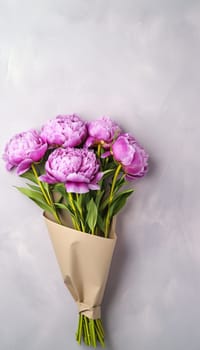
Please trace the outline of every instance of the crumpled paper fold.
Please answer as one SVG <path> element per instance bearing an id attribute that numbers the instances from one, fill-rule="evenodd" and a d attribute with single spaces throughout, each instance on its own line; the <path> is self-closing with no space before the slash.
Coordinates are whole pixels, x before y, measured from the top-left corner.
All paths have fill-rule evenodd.
<path id="1" fill-rule="evenodd" d="M 97 319 L 101 318 L 101 305 L 108 277 L 113 254 L 116 242 L 115 225 L 114 221 L 111 229 L 110 238 L 106 238 L 78 231 L 70 227 L 58 224 L 51 220 L 44 214 L 44 218 L 59 266 L 65 283 L 69 291 L 77 304 L 79 313 L 81 313 L 91 319 Z"/>

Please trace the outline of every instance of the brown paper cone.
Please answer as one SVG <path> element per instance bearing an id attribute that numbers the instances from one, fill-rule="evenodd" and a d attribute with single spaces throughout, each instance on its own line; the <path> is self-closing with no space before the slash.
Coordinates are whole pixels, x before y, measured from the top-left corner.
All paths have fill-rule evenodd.
<path id="1" fill-rule="evenodd" d="M 56 223 L 49 219 L 44 214 L 44 217 L 53 246 L 57 260 L 65 283 L 67 287 L 78 306 L 79 312 L 92 319 L 97 319 L 101 317 L 101 305 L 105 289 L 108 276 L 113 253 L 116 242 L 116 236 L 114 231 L 115 225 L 114 223 L 111 230 L 111 238 L 105 238 L 85 233 Z"/>

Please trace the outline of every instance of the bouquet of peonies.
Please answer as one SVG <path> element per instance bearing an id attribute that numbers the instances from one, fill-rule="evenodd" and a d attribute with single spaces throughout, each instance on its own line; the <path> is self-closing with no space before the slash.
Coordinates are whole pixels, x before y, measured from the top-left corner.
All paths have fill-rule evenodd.
<path id="1" fill-rule="evenodd" d="M 60 115 L 50 120 L 37 131 L 33 129 L 14 135 L 6 145 L 3 157 L 8 171 L 15 168 L 18 175 L 28 180 L 26 187 L 16 187 L 20 192 L 27 196 L 39 206 L 44 211 L 44 217 L 64 281 L 69 291 L 78 305 L 79 319 L 76 337 L 79 344 L 83 341 L 87 345 L 96 347 L 98 341 L 104 347 L 104 331 L 101 318 L 101 305 L 103 297 L 116 240 L 115 227 L 115 217 L 125 204 L 128 197 L 134 192 L 127 187 L 128 182 L 144 176 L 148 167 L 148 155 L 135 139 L 127 133 L 124 133 L 119 125 L 106 116 L 97 120 L 86 122 L 76 115 Z"/>

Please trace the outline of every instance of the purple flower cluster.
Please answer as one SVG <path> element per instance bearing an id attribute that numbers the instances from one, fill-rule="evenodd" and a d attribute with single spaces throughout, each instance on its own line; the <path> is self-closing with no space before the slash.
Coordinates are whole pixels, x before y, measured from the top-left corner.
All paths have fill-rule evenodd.
<path id="1" fill-rule="evenodd" d="M 111 119 L 107 117 L 103 117 L 99 119 L 88 123 L 88 137 L 85 144 L 86 147 L 89 147 L 93 145 L 98 144 L 100 143 L 105 149 L 110 147 L 114 139 L 120 134 L 121 130 L 121 129 L 118 124 L 111 120 Z"/>
<path id="2" fill-rule="evenodd" d="M 100 172 L 100 160 L 96 154 L 95 149 L 98 144 L 105 152 L 102 157 L 110 156 L 114 158 L 115 162 L 120 163 L 128 181 L 144 176 L 148 168 L 148 155 L 133 137 L 128 134 L 122 132 L 120 126 L 109 118 L 105 117 L 89 122 L 85 122 L 78 115 L 59 115 L 42 126 L 41 131 L 31 130 L 20 133 L 12 137 L 6 145 L 3 157 L 6 163 L 7 171 L 16 167 L 18 176 L 28 171 L 33 163 L 42 162 L 47 150 L 50 154 L 45 164 L 45 169 L 46 173 L 40 176 L 40 180 L 51 184 L 60 182 L 64 183 L 67 191 L 70 192 L 82 193 L 99 189 L 98 181 L 101 179 L 103 168 Z"/>
<path id="3" fill-rule="evenodd" d="M 133 180 L 139 177 L 144 176 L 147 171 L 148 167 L 148 155 L 144 150 L 137 142 L 133 137 L 126 133 L 125 134 L 121 134 L 113 144 L 111 150 L 114 158 L 117 162 L 121 163 L 123 169 L 126 175 L 126 180 Z"/>
<path id="4" fill-rule="evenodd" d="M 53 151 L 50 155 L 45 165 L 46 174 L 41 176 L 40 175 L 40 180 L 51 184 L 60 183 L 58 182 L 64 183 L 66 188 L 67 192 L 84 193 L 88 192 L 90 190 L 96 190 L 101 189 L 97 183 L 101 178 L 103 174 L 99 170 L 99 164 L 96 158 L 95 154 L 93 150 L 74 148 L 66 147 L 68 148 L 59 148 Z"/>
<path id="5" fill-rule="evenodd" d="M 74 147 L 79 145 L 83 142 L 87 135 L 87 130 L 86 123 L 80 119 L 77 115 L 59 115 L 54 119 L 50 120 L 42 127 L 40 135 L 43 140 L 48 143 L 49 146 L 53 146 Z"/>
<path id="6" fill-rule="evenodd" d="M 6 163 L 6 170 L 10 170 L 15 167 L 17 168 L 17 174 L 20 175 L 27 171 L 30 167 L 32 163 L 40 161 L 46 152 L 47 148 L 47 143 L 43 141 L 39 134 L 36 130 L 28 130 L 30 131 L 20 133 L 13 136 L 10 140 L 6 145 L 3 157 Z"/>

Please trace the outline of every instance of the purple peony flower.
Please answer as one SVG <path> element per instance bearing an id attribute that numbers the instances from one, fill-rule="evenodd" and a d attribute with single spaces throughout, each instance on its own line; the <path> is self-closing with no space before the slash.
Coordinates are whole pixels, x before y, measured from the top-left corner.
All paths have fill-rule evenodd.
<path id="1" fill-rule="evenodd" d="M 88 126 L 88 132 L 89 136 L 86 141 L 85 145 L 86 147 L 90 147 L 91 145 L 100 143 L 102 144 L 104 148 L 109 148 L 114 139 L 118 136 L 121 131 L 119 125 L 107 117 L 103 117 L 99 119 L 94 121 L 89 122 L 87 126 Z"/>
<path id="2" fill-rule="evenodd" d="M 81 117 L 74 115 L 59 115 L 54 119 L 50 120 L 42 127 L 41 132 L 41 138 L 51 146 L 75 147 L 81 144 L 85 139 L 87 135 L 87 130 L 86 123 L 79 118 Z"/>
<path id="3" fill-rule="evenodd" d="M 67 192 L 84 193 L 88 192 L 90 190 L 97 190 L 101 188 L 97 183 L 102 177 L 103 173 L 99 172 L 99 165 L 97 161 L 96 156 L 93 150 L 73 148 L 68 147 L 66 148 L 58 148 L 51 153 L 45 165 L 46 174 L 41 176 L 40 175 L 40 180 L 48 183 L 53 184 L 61 182 L 65 184 Z"/>
<path id="4" fill-rule="evenodd" d="M 114 159 L 118 161 L 122 165 L 123 169 L 126 174 L 126 178 L 127 180 L 131 180 L 144 176 L 147 171 L 148 165 L 148 156 L 144 149 L 139 145 L 133 137 L 126 133 L 125 134 L 121 134 L 117 139 L 112 146 L 112 148 L 111 152 L 113 155 Z"/>
<path id="5" fill-rule="evenodd" d="M 36 130 L 31 130 L 14 135 L 6 145 L 4 153 L 3 158 L 6 162 L 6 166 L 7 170 L 11 170 L 13 167 L 17 167 L 17 174 L 20 175 L 26 172 L 30 168 L 32 163 L 40 161 L 44 155 L 47 149 L 47 145 L 41 138 L 39 134 Z"/>

